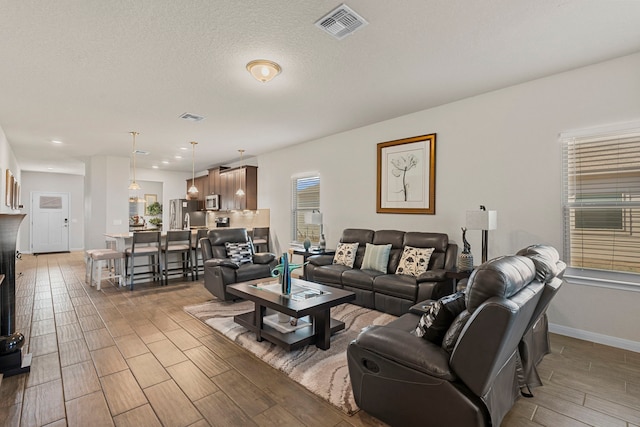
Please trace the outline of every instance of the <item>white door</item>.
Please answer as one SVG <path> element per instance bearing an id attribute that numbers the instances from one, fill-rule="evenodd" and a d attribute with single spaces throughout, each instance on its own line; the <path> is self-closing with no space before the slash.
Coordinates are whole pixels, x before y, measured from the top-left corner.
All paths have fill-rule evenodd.
<path id="1" fill-rule="evenodd" d="M 31 192 L 31 253 L 69 252 L 69 193 L 35 192 Z"/>

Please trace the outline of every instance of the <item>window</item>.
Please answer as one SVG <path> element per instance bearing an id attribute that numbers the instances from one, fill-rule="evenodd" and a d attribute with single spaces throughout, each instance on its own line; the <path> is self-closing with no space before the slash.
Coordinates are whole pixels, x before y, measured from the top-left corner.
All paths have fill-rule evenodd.
<path id="1" fill-rule="evenodd" d="M 305 213 L 310 213 L 316 210 L 320 211 L 320 178 L 317 174 L 312 176 L 297 177 L 292 180 L 292 234 L 294 242 L 303 242 L 307 237 L 312 242 L 318 242 L 320 239 L 320 225 L 314 224 L 309 224 L 305 222 Z"/>
<path id="2" fill-rule="evenodd" d="M 563 201 L 565 257 L 570 267 L 615 272 L 640 273 L 640 187 L 640 124 L 592 131 L 584 131 L 560 135 L 563 146 Z"/>

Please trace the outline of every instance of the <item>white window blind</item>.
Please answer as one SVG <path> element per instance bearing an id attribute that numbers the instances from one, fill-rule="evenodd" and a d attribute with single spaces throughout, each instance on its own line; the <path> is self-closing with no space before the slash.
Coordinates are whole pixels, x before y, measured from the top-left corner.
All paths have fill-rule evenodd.
<path id="1" fill-rule="evenodd" d="M 619 272 L 640 273 L 640 188 L 640 128 L 591 134 L 585 132 L 575 135 L 560 135 L 563 146 L 563 202 L 565 255 L 570 267 Z"/>
<path id="2" fill-rule="evenodd" d="M 292 240 L 295 242 L 303 242 L 307 237 L 312 242 L 319 242 L 320 238 L 320 225 L 314 224 L 307 224 L 305 221 L 305 213 L 312 212 L 320 209 L 320 177 L 316 175 L 312 176 L 292 178 Z"/>

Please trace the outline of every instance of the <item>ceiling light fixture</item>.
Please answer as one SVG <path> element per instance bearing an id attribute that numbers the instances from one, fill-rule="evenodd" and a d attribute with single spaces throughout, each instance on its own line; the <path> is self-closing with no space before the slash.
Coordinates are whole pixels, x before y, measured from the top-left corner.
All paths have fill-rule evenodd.
<path id="1" fill-rule="evenodd" d="M 250 74 L 259 81 L 264 83 L 270 81 L 279 74 L 282 70 L 280 66 L 276 63 L 272 61 L 266 60 L 255 60 L 248 63 L 246 67 Z"/>
<path id="2" fill-rule="evenodd" d="M 197 199 L 199 192 L 196 186 L 195 185 L 195 145 L 197 145 L 197 142 L 193 141 L 189 143 L 192 145 L 192 185 L 188 190 L 187 194 L 188 198 L 192 199 L 193 200 Z"/>
<path id="3" fill-rule="evenodd" d="M 132 132 L 128 132 L 132 135 L 133 139 L 133 149 L 132 153 L 133 157 L 133 179 L 131 183 L 128 188 L 130 190 L 139 190 L 141 189 L 140 185 L 136 182 L 136 137 L 140 133 L 135 131 L 130 131 Z"/>
<path id="4" fill-rule="evenodd" d="M 240 188 L 237 190 L 235 194 L 240 197 L 246 196 L 245 195 L 245 193 L 243 189 L 242 188 L 242 180 L 240 180 Z M 244 167 L 243 162 L 243 154 L 245 150 L 243 149 L 238 150 L 240 153 L 240 157 L 241 169 Z"/>

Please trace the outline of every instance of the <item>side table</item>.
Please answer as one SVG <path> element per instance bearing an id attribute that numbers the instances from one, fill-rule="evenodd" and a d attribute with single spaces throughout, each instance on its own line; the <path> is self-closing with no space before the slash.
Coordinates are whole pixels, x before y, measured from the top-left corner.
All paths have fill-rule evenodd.
<path id="1" fill-rule="evenodd" d="M 465 271 L 456 269 L 454 270 L 450 270 L 446 271 L 445 276 L 448 278 L 452 279 L 452 288 L 454 294 L 456 292 L 462 289 L 458 289 L 457 282 L 462 279 L 466 279 L 469 278 L 473 270 Z"/>
<path id="2" fill-rule="evenodd" d="M 308 257 L 315 255 L 334 255 L 336 250 L 328 249 L 312 249 L 306 250 L 298 248 L 292 248 L 290 253 L 304 257 L 303 258 L 303 263 L 306 262 Z M 302 278 L 306 281 L 306 272 L 303 268 L 304 273 Z"/>

